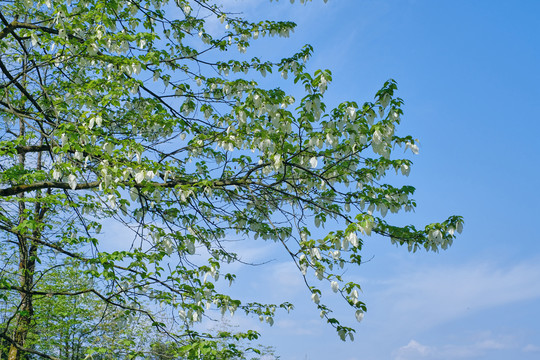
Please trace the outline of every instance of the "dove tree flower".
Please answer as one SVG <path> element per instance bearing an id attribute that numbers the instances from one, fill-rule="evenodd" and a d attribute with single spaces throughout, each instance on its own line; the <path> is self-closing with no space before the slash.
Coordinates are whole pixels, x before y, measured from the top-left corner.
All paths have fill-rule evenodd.
<path id="1" fill-rule="evenodd" d="M 390 169 L 408 176 L 412 162 L 393 151 L 402 146 L 416 154 L 419 142 L 409 135 L 398 135 L 398 127 L 403 118 L 402 100 L 396 96 L 397 85 L 392 79 L 385 82 L 372 101 L 361 104 L 348 99 L 329 110 L 323 96 L 333 80 L 330 70 L 305 71 L 313 49 L 308 45 L 272 63 L 249 54 L 251 41 L 267 36 L 289 36 L 296 26 L 293 22 L 248 21 L 211 0 L 13 0 L 0 3 L 0 161 L 2 168 L 0 188 L 0 242 L 20 264 L 11 272 L 0 272 L 0 296 L 18 294 L 20 301 L 0 330 L 0 337 L 9 344 L 9 359 L 20 359 L 24 352 L 52 359 L 56 355 L 43 352 L 39 344 L 28 349 L 26 340 L 34 321 L 33 300 L 42 295 L 35 290 L 47 270 L 75 262 L 93 279 L 93 288 L 50 294 L 75 298 L 90 290 L 107 306 L 147 318 L 154 328 L 176 345 L 174 356 L 196 358 L 211 352 L 216 359 L 230 357 L 220 345 L 224 340 L 195 332 L 193 324 L 214 313 L 244 312 L 273 325 L 276 309 L 291 310 L 291 303 L 246 302 L 217 289 L 217 282 L 233 283 L 237 274 L 221 273 L 221 265 L 240 260 L 226 245 L 226 238 L 260 239 L 278 242 L 306 280 L 306 291 L 325 320 L 336 329 L 340 337 L 352 339 L 354 329 L 341 324 L 323 302 L 326 290 L 339 293 L 359 321 L 367 310 L 360 298 L 360 285 L 343 278 L 342 267 L 360 265 L 363 240 L 372 234 L 381 235 L 411 251 L 445 249 L 462 229 L 463 219 L 458 216 L 420 228 L 391 225 L 391 214 L 414 209 L 413 186 L 395 187 L 382 181 Z M 288 85 L 290 92 L 258 85 L 261 74 Z M 122 225 L 125 238 L 112 240 L 105 230 Z M 259 335 L 249 331 L 235 335 L 252 340 Z M 164 322 L 158 309 L 168 309 L 172 317 Z M 338 230 L 328 231 L 323 226 L 331 221 Z"/>

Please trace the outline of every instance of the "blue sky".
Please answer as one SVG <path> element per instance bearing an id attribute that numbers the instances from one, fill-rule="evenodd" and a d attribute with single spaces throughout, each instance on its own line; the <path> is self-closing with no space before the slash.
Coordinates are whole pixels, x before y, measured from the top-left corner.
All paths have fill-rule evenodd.
<path id="1" fill-rule="evenodd" d="M 238 250 L 246 260 L 261 261 L 272 257 L 273 262 L 261 268 L 235 267 L 240 276 L 233 291 L 258 295 L 270 301 L 292 300 L 297 308 L 290 315 L 278 315 L 273 328 L 250 319 L 233 318 L 242 327 L 254 327 L 263 334 L 262 342 L 275 346 L 282 359 L 408 360 L 413 359 L 539 359 L 540 354 L 540 234 L 536 231 L 540 212 L 540 153 L 536 136 L 540 132 L 538 104 L 540 97 L 540 42 L 539 1 L 527 1 L 335 0 L 314 0 L 306 6 L 283 1 L 226 0 L 226 6 L 251 18 L 288 19 L 299 25 L 289 39 L 263 40 L 249 49 L 247 54 L 277 59 L 291 53 L 307 43 L 316 47 L 310 68 L 331 68 L 334 80 L 326 95 L 329 104 L 345 100 L 370 101 L 387 78 L 397 79 L 400 97 L 406 101 L 400 134 L 410 134 L 420 139 L 420 154 L 414 157 L 411 175 L 402 182 L 415 186 L 418 205 L 415 213 L 393 217 L 396 222 L 420 225 L 456 214 L 465 216 L 465 230 L 450 249 L 441 253 L 408 253 L 405 248 L 395 248 L 382 238 L 366 238 L 363 258 L 372 260 L 347 274 L 361 282 L 368 311 L 362 323 L 356 325 L 356 341 L 344 343 L 320 318 L 294 268 L 281 257 L 279 248 L 261 241 L 241 243 Z M 335 302 L 339 316 L 355 324 L 353 313 L 340 302 Z"/>

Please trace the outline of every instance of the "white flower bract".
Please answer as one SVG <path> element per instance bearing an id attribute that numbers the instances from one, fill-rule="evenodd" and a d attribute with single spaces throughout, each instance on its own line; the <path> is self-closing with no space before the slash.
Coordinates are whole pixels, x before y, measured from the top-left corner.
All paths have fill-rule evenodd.
<path id="1" fill-rule="evenodd" d="M 77 188 L 77 178 L 74 174 L 70 174 L 68 177 L 68 183 L 71 189 L 74 190 Z"/>
<path id="2" fill-rule="evenodd" d="M 364 312 L 361 310 L 357 310 L 355 313 L 356 320 L 359 322 L 361 322 L 363 320 L 364 316 Z"/>

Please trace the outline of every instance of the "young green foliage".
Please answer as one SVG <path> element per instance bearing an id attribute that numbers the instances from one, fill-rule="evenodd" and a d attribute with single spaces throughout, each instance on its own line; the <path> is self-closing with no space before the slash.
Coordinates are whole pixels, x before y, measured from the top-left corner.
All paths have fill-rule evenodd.
<path id="1" fill-rule="evenodd" d="M 296 24 L 289 22 L 262 21 L 254 22 L 227 12 L 216 0 L 73 0 L 0 0 L 0 154 L 2 167 L 0 195 L 0 231 L 18 265 L 18 271 L 1 273 L 2 296 L 17 294 L 21 300 L 0 333 L 10 345 L 9 359 L 18 359 L 24 351 L 52 359 L 52 355 L 32 346 L 27 334 L 42 316 L 33 311 L 43 273 L 76 261 L 92 281 L 88 288 L 68 293 L 74 299 L 89 291 L 104 306 L 117 308 L 130 316 L 142 316 L 166 337 L 167 351 L 190 358 L 220 358 L 241 356 L 234 347 L 223 346 L 223 339 L 194 331 L 193 325 L 216 310 L 233 313 L 239 309 L 271 324 L 277 308 L 291 310 L 292 304 L 245 303 L 215 289 L 220 277 L 232 283 L 236 274 L 220 274 L 221 265 L 239 260 L 223 245 L 226 238 L 235 235 L 247 240 L 260 238 L 281 243 L 306 280 L 308 295 L 343 340 L 355 331 L 331 316 L 331 309 L 321 302 L 324 287 L 311 283 L 315 277 L 343 296 L 360 322 L 367 307 L 359 298 L 360 285 L 341 278 L 342 267 L 361 263 L 362 241 L 372 234 L 382 235 L 414 252 L 419 248 L 434 251 L 448 247 L 462 227 L 462 218 L 457 216 L 422 228 L 394 226 L 384 220 L 387 212 L 411 211 L 415 206 L 412 186 L 396 187 L 381 182 L 389 170 L 408 176 L 412 161 L 395 156 L 394 149 L 404 148 L 418 153 L 417 140 L 396 134 L 402 115 L 402 100 L 395 96 L 396 83 L 389 79 L 376 94 L 374 101 L 361 104 L 348 100 L 329 110 L 323 96 L 333 77 L 329 69 L 307 73 L 306 63 L 313 51 L 309 45 L 275 63 L 244 55 L 253 40 L 266 36 L 289 36 Z M 277 72 L 282 81 L 302 85 L 303 94 L 295 97 L 280 89 L 259 86 L 256 79 Z M 117 238 L 101 234 L 102 227 L 110 230 L 116 223 L 123 227 Z M 341 229 L 326 233 L 320 227 L 331 221 Z M 171 318 L 163 321 L 159 307 L 170 309 Z M 259 336 L 250 331 L 237 335 L 250 339 Z"/>

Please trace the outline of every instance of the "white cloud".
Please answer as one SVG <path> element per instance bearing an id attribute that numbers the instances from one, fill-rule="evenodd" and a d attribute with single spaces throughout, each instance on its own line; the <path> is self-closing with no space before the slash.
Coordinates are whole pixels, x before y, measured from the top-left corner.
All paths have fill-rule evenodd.
<path id="1" fill-rule="evenodd" d="M 402 360 L 411 358 L 425 357 L 431 352 L 430 348 L 426 346 L 421 344 L 414 340 L 411 340 L 408 344 L 398 349 L 396 353 L 395 360 Z"/>
<path id="2" fill-rule="evenodd" d="M 509 344 L 503 341 L 497 341 L 493 339 L 489 339 L 482 341 L 475 344 L 476 348 L 486 350 L 499 350 L 504 349 L 510 347 Z"/>
<path id="3" fill-rule="evenodd" d="M 540 346 L 535 345 L 531 344 L 525 345 L 522 349 L 523 352 L 529 352 L 527 353 L 534 352 L 540 352 Z"/>
<path id="4" fill-rule="evenodd" d="M 463 344 L 457 345 L 453 344 L 440 346 L 430 346 L 424 345 L 415 340 L 411 340 L 407 345 L 401 347 L 394 352 L 393 357 L 394 360 L 409 360 L 418 359 L 441 360 L 464 359 L 478 358 L 487 354 L 491 351 L 496 351 L 505 349 L 516 348 L 511 338 L 500 337 L 498 338 L 491 338 L 469 344 Z"/>

